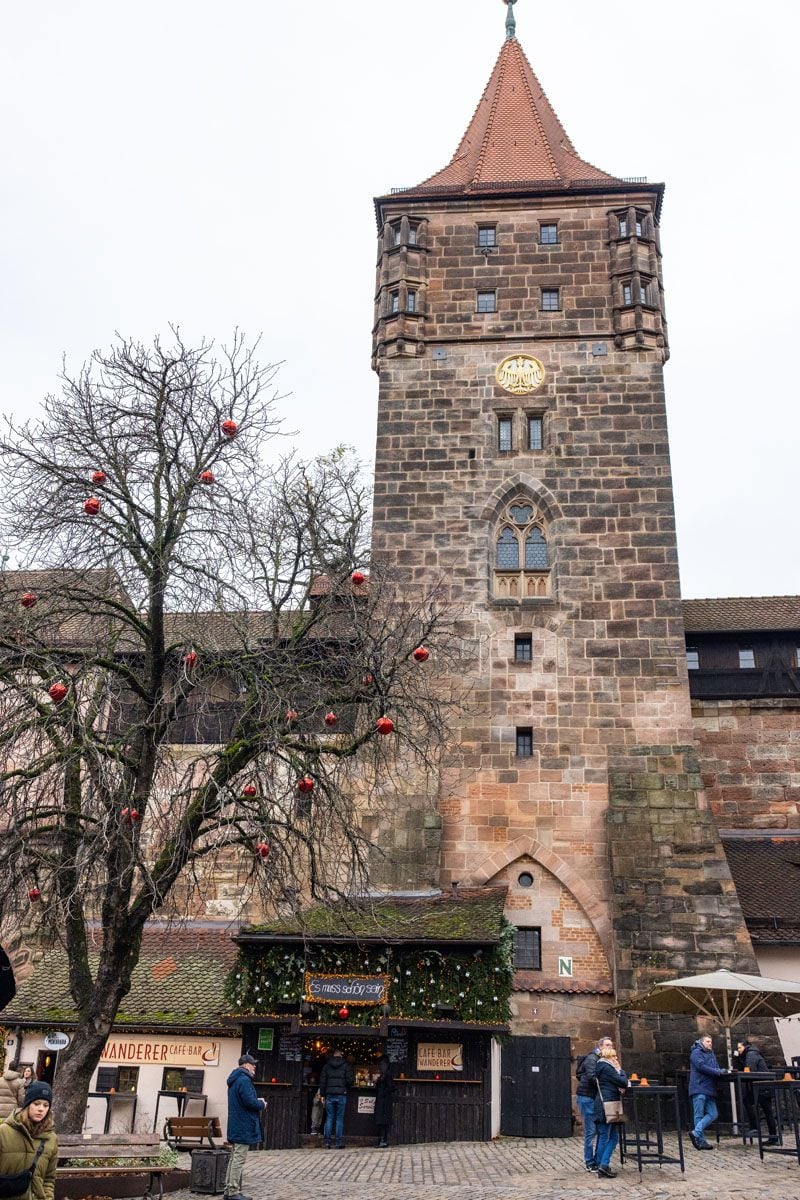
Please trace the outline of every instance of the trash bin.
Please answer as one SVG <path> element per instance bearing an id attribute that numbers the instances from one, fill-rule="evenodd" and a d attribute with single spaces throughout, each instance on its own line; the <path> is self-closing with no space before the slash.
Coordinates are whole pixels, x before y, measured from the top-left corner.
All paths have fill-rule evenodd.
<path id="1" fill-rule="evenodd" d="M 190 1191 L 198 1193 L 213 1195 L 221 1194 L 224 1190 L 225 1178 L 231 1151 L 224 1148 L 199 1148 L 191 1151 Z"/>

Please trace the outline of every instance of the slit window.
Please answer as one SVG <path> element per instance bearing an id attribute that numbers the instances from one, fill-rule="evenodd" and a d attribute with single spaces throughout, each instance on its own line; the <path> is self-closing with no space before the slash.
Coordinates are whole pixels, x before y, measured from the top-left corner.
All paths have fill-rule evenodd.
<path id="1" fill-rule="evenodd" d="M 754 650 L 752 647 L 740 647 L 738 652 L 739 656 L 739 669 L 754 669 L 756 665 Z"/>
<path id="2" fill-rule="evenodd" d="M 641 237 L 643 230 L 643 225 L 641 216 L 637 213 L 635 223 L 635 232 L 637 237 Z"/>
<path id="3" fill-rule="evenodd" d="M 528 450 L 541 450 L 543 446 L 543 419 L 541 415 L 529 415 L 528 420 Z"/>
<path id="4" fill-rule="evenodd" d="M 407 291 L 406 310 L 409 313 L 415 313 L 417 310 L 417 293 L 413 290 Z"/>
<path id="5" fill-rule="evenodd" d="M 560 311 L 560 290 L 556 288 L 547 288 L 542 290 L 541 295 L 541 302 L 542 310 L 548 312 Z"/>
<path id="6" fill-rule="evenodd" d="M 699 655 L 699 649 L 687 647 L 686 654 L 686 663 L 688 671 L 699 670 L 700 666 Z"/>
<path id="7" fill-rule="evenodd" d="M 619 236 L 622 238 L 626 238 L 628 235 L 628 222 L 626 217 L 619 217 Z"/>
<path id="8" fill-rule="evenodd" d="M 528 758 L 533 756 L 533 731 L 531 727 L 518 728 L 516 730 L 516 755 L 520 758 Z"/>
<path id="9" fill-rule="evenodd" d="M 400 246 L 402 241 L 402 228 L 400 222 L 391 225 L 391 241 L 393 246 Z"/>
<path id="10" fill-rule="evenodd" d="M 532 634 L 516 634 L 514 641 L 514 657 L 516 662 L 532 662 Z"/>
<path id="11" fill-rule="evenodd" d="M 390 313 L 394 314 L 400 312 L 400 296 L 399 291 L 395 290 L 390 293 L 390 300 L 389 309 Z"/>
<path id="12" fill-rule="evenodd" d="M 496 226 L 492 225 L 478 226 L 478 247 L 482 249 L 487 249 L 496 247 L 497 243 L 496 230 Z"/>
<path id="13" fill-rule="evenodd" d="M 648 304 L 648 285 L 644 282 L 640 282 L 639 289 L 639 302 L 642 304 Z"/>
<path id="14" fill-rule="evenodd" d="M 628 306 L 633 303 L 633 292 L 631 283 L 623 283 L 622 288 L 622 301 L 623 305 Z"/>
<path id="15" fill-rule="evenodd" d="M 478 291 L 477 294 L 476 308 L 478 313 L 495 313 L 497 309 L 496 291 Z"/>
<path id="16" fill-rule="evenodd" d="M 418 241 L 418 232 L 419 226 L 415 223 L 409 223 L 408 242 L 409 245 L 417 245 Z"/>
<path id="17" fill-rule="evenodd" d="M 545 245 L 553 245 L 558 243 L 558 227 L 556 223 L 540 224 L 540 244 Z"/>
<path id="18" fill-rule="evenodd" d="M 498 450 L 501 452 L 510 452 L 513 447 L 513 423 L 512 418 L 503 416 L 498 418 Z"/>
<path id="19" fill-rule="evenodd" d="M 516 969 L 541 970 L 541 928 L 523 928 L 514 930 L 514 942 L 513 965 Z"/>

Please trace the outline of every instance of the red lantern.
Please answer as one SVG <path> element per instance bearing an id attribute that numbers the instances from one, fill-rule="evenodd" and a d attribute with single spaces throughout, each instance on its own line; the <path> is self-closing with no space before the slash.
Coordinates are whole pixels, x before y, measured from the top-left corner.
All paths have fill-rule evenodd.
<path id="1" fill-rule="evenodd" d="M 29 889 L 28 894 L 29 899 L 31 902 L 35 902 L 39 900 L 41 896 L 40 888 L 34 886 Z"/>
<path id="2" fill-rule="evenodd" d="M 108 476 L 101 468 L 93 472 L 91 478 L 92 483 L 98 486 L 102 486 L 106 484 Z"/>
<path id="3" fill-rule="evenodd" d="M 21 606 L 27 609 L 35 605 L 38 598 L 36 594 L 31 591 L 26 591 L 20 598 L 20 602 Z"/>
<path id="4" fill-rule="evenodd" d="M 238 431 L 238 426 L 236 422 L 230 419 L 227 419 L 221 423 L 220 429 L 224 436 L 231 439 L 235 437 Z"/>
<path id="5" fill-rule="evenodd" d="M 387 735 L 392 733 L 396 727 L 390 717 L 382 716 L 376 720 L 376 728 L 380 735 Z"/>
<path id="6" fill-rule="evenodd" d="M 95 497 L 89 497 L 84 504 L 84 510 L 87 515 L 94 516 L 98 514 L 101 508 L 101 501 Z"/>
<path id="7" fill-rule="evenodd" d="M 423 646 L 418 646 L 413 652 L 413 657 L 417 663 L 423 663 L 427 661 L 430 656 L 430 653 L 427 648 Z"/>
<path id="8" fill-rule="evenodd" d="M 256 843 L 255 848 L 256 854 L 263 860 L 267 859 L 270 853 L 270 846 L 268 842 L 262 841 Z"/>
<path id="9" fill-rule="evenodd" d="M 59 704 L 66 698 L 68 691 L 67 686 L 61 682 L 53 683 L 48 690 L 50 696 L 54 703 Z"/>
<path id="10" fill-rule="evenodd" d="M 193 650 L 191 650 L 184 656 L 183 661 L 188 670 L 190 669 L 196 664 L 198 657 L 197 653 Z"/>
<path id="11" fill-rule="evenodd" d="M 360 586 L 364 584 L 365 580 L 365 576 L 360 570 L 354 570 L 351 575 L 351 582 L 356 586 Z"/>
<path id="12" fill-rule="evenodd" d="M 243 788 L 243 794 L 245 797 L 252 798 L 257 795 L 257 789 L 255 785 L 251 783 L 247 783 Z"/>
<path id="13" fill-rule="evenodd" d="M 324 718 L 324 722 L 327 726 L 331 727 L 335 727 L 338 723 L 338 718 L 336 714 L 332 712 L 327 712 Z"/>
<path id="14" fill-rule="evenodd" d="M 297 780 L 297 791 L 302 794 L 306 794 L 312 792 L 314 788 L 314 779 L 307 775 Z"/>
<path id="15" fill-rule="evenodd" d="M 200 480 L 203 484 L 210 485 L 215 482 L 215 477 L 212 471 L 208 470 L 204 470 L 199 476 Z"/>
<path id="16" fill-rule="evenodd" d="M 341 1019 L 346 1020 L 349 1016 L 349 1011 L 348 1007 L 343 1005 L 339 1010 L 338 1014 Z"/>
<path id="17" fill-rule="evenodd" d="M 294 710 L 290 709 L 285 713 L 285 718 L 286 722 L 290 724 L 298 719 L 299 714 Z"/>

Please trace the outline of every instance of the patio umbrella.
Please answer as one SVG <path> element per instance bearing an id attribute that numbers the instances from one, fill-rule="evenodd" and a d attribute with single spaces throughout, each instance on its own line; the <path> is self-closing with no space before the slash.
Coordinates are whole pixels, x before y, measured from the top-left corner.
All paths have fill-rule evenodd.
<path id="1" fill-rule="evenodd" d="M 646 993 L 636 997 L 617 1007 L 615 1011 L 631 1011 L 700 1016 L 714 1019 L 725 1030 L 728 1061 L 728 1068 L 732 1069 L 731 1029 L 738 1023 L 752 1017 L 784 1017 L 800 1013 L 800 982 L 737 973 L 726 970 L 720 970 L 713 973 L 658 982 Z"/>

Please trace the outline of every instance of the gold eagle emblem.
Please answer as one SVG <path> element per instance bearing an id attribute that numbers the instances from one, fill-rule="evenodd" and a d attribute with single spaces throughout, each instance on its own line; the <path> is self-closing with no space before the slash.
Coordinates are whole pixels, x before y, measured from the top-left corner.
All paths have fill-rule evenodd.
<path id="1" fill-rule="evenodd" d="M 500 362 L 496 369 L 495 375 L 498 384 L 506 391 L 516 395 L 525 395 L 533 392 L 541 386 L 545 378 L 545 370 L 542 363 L 536 358 L 526 354 L 516 354 L 507 357 Z"/>

